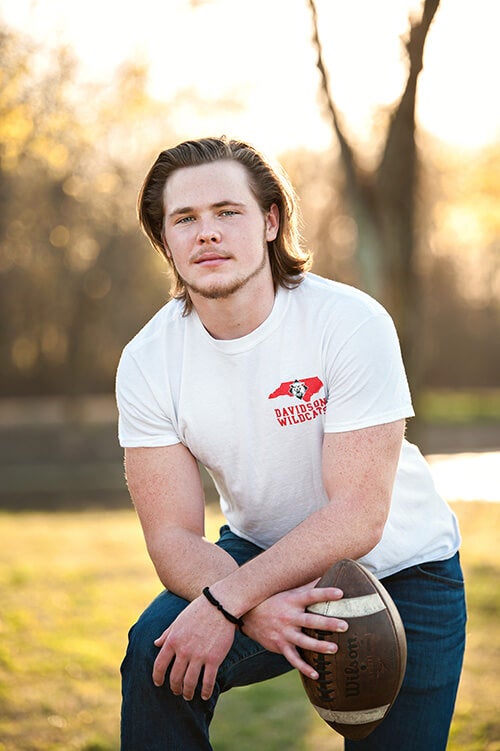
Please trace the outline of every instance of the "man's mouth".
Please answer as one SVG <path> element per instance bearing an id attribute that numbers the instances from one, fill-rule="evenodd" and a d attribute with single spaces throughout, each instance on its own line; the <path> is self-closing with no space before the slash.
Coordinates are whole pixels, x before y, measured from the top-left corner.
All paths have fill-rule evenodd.
<path id="1" fill-rule="evenodd" d="M 194 261 L 195 265 L 212 266 L 218 265 L 228 260 L 229 258 L 228 256 L 219 254 L 217 253 L 209 252 L 201 255 Z"/>

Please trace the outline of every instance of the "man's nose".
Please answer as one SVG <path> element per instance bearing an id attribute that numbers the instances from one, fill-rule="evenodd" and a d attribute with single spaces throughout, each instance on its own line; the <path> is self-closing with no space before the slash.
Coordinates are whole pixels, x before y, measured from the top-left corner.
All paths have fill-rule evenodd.
<path id="1" fill-rule="evenodd" d="M 220 233 L 214 225 L 214 221 L 209 219 L 200 223 L 198 235 L 198 240 L 201 244 L 209 242 L 217 243 L 221 240 Z"/>

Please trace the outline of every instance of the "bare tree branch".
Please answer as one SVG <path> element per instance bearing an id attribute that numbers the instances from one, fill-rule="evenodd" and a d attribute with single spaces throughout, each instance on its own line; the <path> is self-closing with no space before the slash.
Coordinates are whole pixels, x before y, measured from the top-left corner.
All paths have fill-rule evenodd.
<path id="1" fill-rule="evenodd" d="M 349 143 L 341 125 L 339 115 L 331 94 L 329 79 L 323 58 L 322 46 L 319 35 L 317 10 L 315 0 L 308 0 L 313 22 L 313 41 L 317 55 L 316 64 L 320 74 L 321 86 L 332 124 L 340 146 L 340 152 L 346 180 L 346 193 L 357 228 L 358 238 L 356 246 L 356 253 L 362 285 L 376 296 L 380 295 L 382 287 L 381 259 L 378 247 L 375 199 L 372 176 L 360 169 L 353 149 Z"/>
<path id="2" fill-rule="evenodd" d="M 317 10 L 315 0 L 308 0 L 312 18 L 313 28 L 313 41 L 317 56 L 316 65 L 320 74 L 321 80 L 321 86 L 326 104 L 341 150 L 342 159 L 351 188 L 355 188 L 356 192 L 359 188 L 358 183 L 358 168 L 354 153 L 345 135 L 341 126 L 339 116 L 331 94 L 328 74 L 323 59 L 322 46 L 319 35 Z"/>
<path id="3" fill-rule="evenodd" d="M 424 47 L 429 29 L 439 5 L 439 0 L 425 0 L 420 20 L 412 22 L 406 43 L 409 62 L 408 78 L 404 92 L 390 122 L 383 155 L 376 174 L 376 188 L 380 211 L 380 221 L 385 240 L 384 260 L 385 274 L 390 291 L 387 296 L 401 320 L 409 323 L 400 325 L 403 330 L 410 327 L 411 309 L 417 308 L 417 279 L 414 271 L 416 194 L 418 178 L 418 161 L 415 136 L 416 125 L 415 120 L 416 98 L 418 78 L 423 66 Z M 406 338 L 412 339 L 413 335 L 410 330 Z"/>
<path id="4" fill-rule="evenodd" d="M 421 20 L 412 24 L 406 44 L 407 51 L 410 64 L 406 86 L 400 102 L 391 119 L 384 152 L 379 168 L 379 183 L 383 183 L 386 179 L 393 184 L 395 174 L 385 175 L 388 168 L 391 172 L 396 163 L 401 163 L 401 160 L 394 160 L 394 153 L 409 153 L 408 150 L 414 152 L 415 146 L 415 115 L 416 93 L 418 78 L 423 66 L 423 51 L 430 25 L 438 8 L 440 0 L 425 0 Z M 415 175 L 406 172 L 408 185 Z M 404 176 L 400 174 L 398 183 Z M 400 186 L 396 189 L 400 192 Z"/>
<path id="5" fill-rule="evenodd" d="M 341 158 L 346 178 L 346 198 L 357 227 L 356 259 L 362 286 L 386 305 L 396 320 L 403 348 L 411 371 L 415 371 L 414 346 L 417 338 L 419 295 L 415 259 L 415 213 L 417 176 L 417 155 L 415 139 L 415 108 L 418 77 L 423 67 L 423 53 L 428 31 L 439 5 L 439 0 L 423 0 L 421 17 L 412 23 L 406 44 L 409 61 L 408 76 L 404 92 L 391 118 L 384 150 L 378 168 L 370 172 L 361 170 L 353 150 L 343 130 L 331 92 L 318 29 L 318 20 L 315 0 L 308 0 L 313 22 L 313 41 L 317 55 L 317 65 L 321 78 L 321 86 L 332 125 L 340 146 Z"/>

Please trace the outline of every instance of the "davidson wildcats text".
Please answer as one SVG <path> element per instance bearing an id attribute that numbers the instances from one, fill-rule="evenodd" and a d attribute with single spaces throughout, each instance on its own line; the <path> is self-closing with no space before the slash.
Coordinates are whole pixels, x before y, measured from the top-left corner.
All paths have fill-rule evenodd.
<path id="1" fill-rule="evenodd" d="M 274 409 L 276 419 L 282 427 L 289 425 L 298 424 L 315 419 L 325 413 L 327 403 L 325 398 L 319 398 L 306 404 L 302 403 L 281 408 Z"/>

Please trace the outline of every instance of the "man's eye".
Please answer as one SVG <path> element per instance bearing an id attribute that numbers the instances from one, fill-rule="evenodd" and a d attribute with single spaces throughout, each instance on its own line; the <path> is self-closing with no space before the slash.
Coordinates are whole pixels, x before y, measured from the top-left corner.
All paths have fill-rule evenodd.
<path id="1" fill-rule="evenodd" d="M 188 223 L 194 220 L 194 217 L 190 216 L 185 216 L 187 217 L 181 217 L 181 218 L 177 220 L 176 224 Z"/>
<path id="2" fill-rule="evenodd" d="M 237 214 L 239 212 L 232 210 L 225 210 L 221 212 L 221 215 L 226 216 L 232 216 Z"/>

